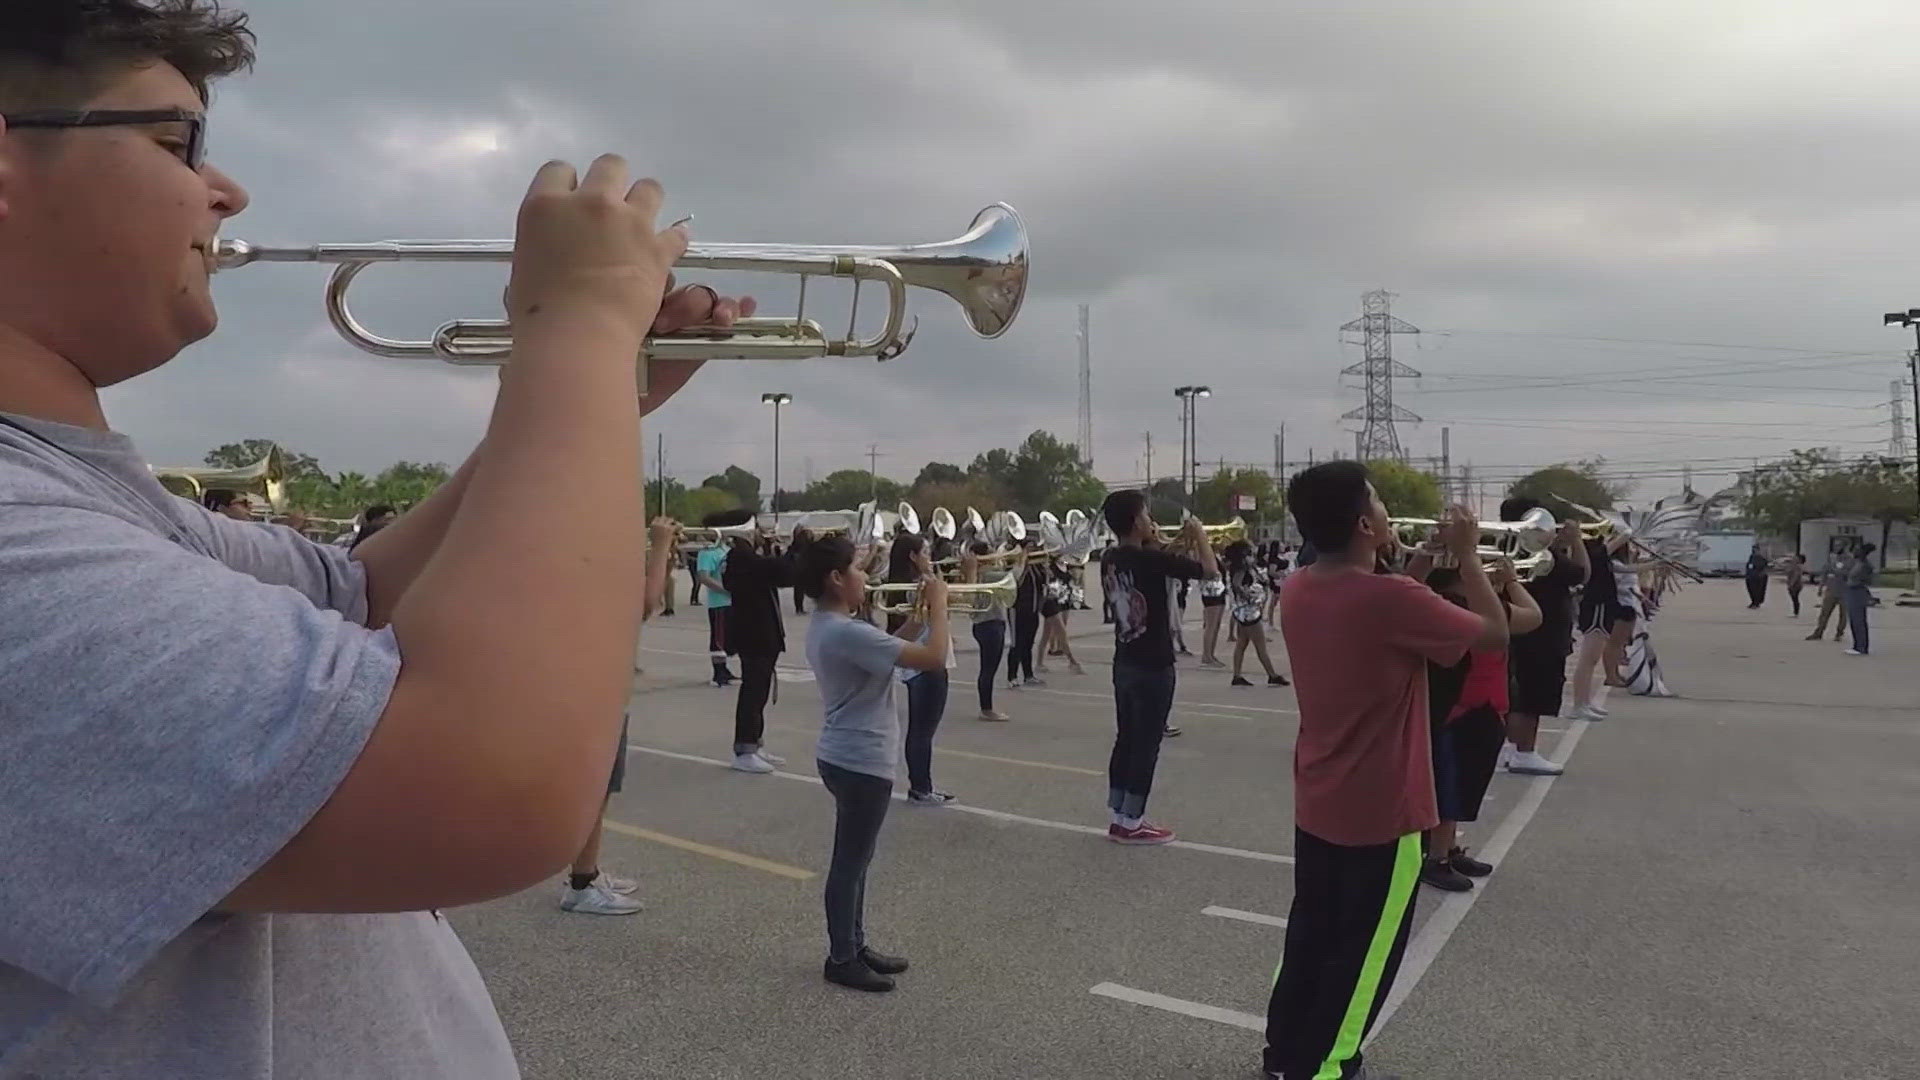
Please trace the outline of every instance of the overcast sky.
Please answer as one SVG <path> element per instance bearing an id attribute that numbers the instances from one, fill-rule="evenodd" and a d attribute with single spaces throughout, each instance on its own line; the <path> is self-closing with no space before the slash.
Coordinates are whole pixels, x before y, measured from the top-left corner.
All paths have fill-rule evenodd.
<path id="1" fill-rule="evenodd" d="M 668 472 L 692 482 L 731 463 L 771 474 L 771 420 L 760 393 L 791 392 L 783 420 L 783 487 L 879 456 L 880 472 L 907 480 L 928 459 L 959 462 L 1041 427 L 1075 438 L 1078 402 L 1076 305 L 1091 304 L 1095 470 L 1110 481 L 1142 477 L 1148 431 L 1156 476 L 1178 469 L 1178 384 L 1206 382 L 1198 446 L 1203 460 L 1269 464 L 1283 422 L 1290 462 L 1352 446 L 1360 390 L 1339 371 L 1362 356 L 1339 332 L 1371 288 L 1396 293 L 1393 312 L 1426 332 L 1394 346 L 1426 378 L 1399 386 L 1399 402 L 1427 419 L 1399 431 L 1413 455 L 1437 455 L 1448 425 L 1454 461 L 1495 477 L 1561 459 L 1603 454 L 1665 495 L 1684 461 L 1712 491 L 1740 461 L 1821 442 L 1853 452 L 1886 448 L 1889 388 L 1912 341 L 1878 315 L 1920 303 L 1920 147 L 1915 146 L 1920 10 L 1909 3 L 1663 0 L 1335 3 L 712 0 L 697 4 L 602 0 L 253 0 L 260 65 L 216 92 L 211 153 L 255 198 L 227 235 L 267 243 L 508 235 L 526 182 L 542 161 L 619 151 L 666 184 L 670 215 L 697 214 L 695 240 L 896 243 L 949 239 L 991 201 L 1016 205 L 1033 234 L 1032 288 L 1018 324 L 998 341 L 974 340 L 944 298 L 918 293 L 921 337 L 896 361 L 716 362 L 648 424 L 665 437 Z M 108 393 L 110 416 L 159 464 L 194 463 L 213 444 L 272 436 L 339 469 L 375 470 L 397 459 L 460 461 L 481 433 L 495 384 L 491 373 L 370 358 L 338 341 L 322 315 L 323 269 L 259 265 L 218 279 L 223 329 L 161 373 Z M 370 271 L 365 316 L 385 333 L 426 332 L 449 318 L 495 316 L 504 272 L 413 269 Z M 791 303 L 790 279 L 755 278 L 753 290 L 775 309 Z"/>

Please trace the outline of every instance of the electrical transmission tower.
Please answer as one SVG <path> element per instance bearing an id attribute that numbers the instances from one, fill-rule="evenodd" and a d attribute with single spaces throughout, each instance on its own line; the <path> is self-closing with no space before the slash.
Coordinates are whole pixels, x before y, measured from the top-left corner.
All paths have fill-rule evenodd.
<path id="1" fill-rule="evenodd" d="M 1393 398 L 1394 378 L 1418 378 L 1421 372 L 1394 360 L 1391 354 L 1392 334 L 1416 334 L 1420 329 L 1390 315 L 1391 294 L 1382 289 L 1363 294 L 1363 316 L 1342 326 L 1342 332 L 1362 332 L 1364 336 L 1365 361 L 1343 369 L 1342 374 L 1364 376 L 1365 405 L 1345 414 L 1341 419 L 1357 419 L 1364 422 L 1358 440 L 1357 451 L 1362 460 L 1405 460 L 1405 453 L 1394 426 L 1396 422 L 1418 423 L 1421 417 L 1395 405 Z"/>

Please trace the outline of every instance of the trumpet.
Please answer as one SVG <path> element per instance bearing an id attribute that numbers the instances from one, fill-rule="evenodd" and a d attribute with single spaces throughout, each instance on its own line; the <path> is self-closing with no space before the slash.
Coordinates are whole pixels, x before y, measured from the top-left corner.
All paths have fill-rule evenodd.
<path id="1" fill-rule="evenodd" d="M 907 318 L 907 289 L 912 286 L 942 293 L 960 305 L 967 325 L 981 338 L 997 338 L 1012 324 L 1022 305 L 1028 277 L 1028 234 L 1019 213 L 1003 202 L 981 209 L 964 235 L 945 242 L 894 246 L 813 246 L 727 243 L 690 245 L 676 268 L 781 273 L 800 277 L 798 311 L 792 318 L 762 317 L 739 319 L 731 328 L 698 328 L 648 338 L 645 355 L 657 359 L 799 359 L 828 356 L 891 359 L 906 350 L 918 325 Z M 434 359 L 457 365 L 499 365 L 508 362 L 514 343 L 508 321 L 471 319 L 447 322 L 428 340 L 394 339 L 370 332 L 349 307 L 348 294 L 357 277 L 374 264 L 401 262 L 511 262 L 515 250 L 512 240 L 411 240 L 284 247 L 260 246 L 241 240 L 219 240 L 213 247 L 214 268 L 222 272 L 258 263 L 314 263 L 335 265 L 325 293 L 325 309 L 334 328 L 348 343 L 374 356 Z M 856 282 L 846 336 L 833 336 L 805 313 L 806 283 L 813 276 L 850 278 Z M 870 337 L 857 337 L 860 286 L 867 281 L 880 283 L 888 294 L 884 322 Z"/>
<path id="2" fill-rule="evenodd" d="M 736 539 L 756 540 L 763 532 L 755 522 L 748 522 L 733 526 L 713 527 L 697 526 L 680 528 L 681 550 L 718 545 Z"/>
<path id="3" fill-rule="evenodd" d="M 949 584 L 947 588 L 950 614 L 966 614 L 987 613 L 997 605 L 1003 608 L 1011 607 L 1015 601 L 1018 585 L 1016 575 L 1008 574 L 995 581 L 975 584 Z M 912 615 L 921 612 L 925 606 L 919 582 L 873 584 L 868 587 L 869 599 L 875 609 L 888 614 Z"/>
<path id="4" fill-rule="evenodd" d="M 1558 526 L 1550 511 L 1537 507 L 1527 512 L 1520 521 L 1483 521 L 1479 523 L 1480 537 L 1475 550 L 1482 565 L 1491 565 L 1504 559 L 1512 561 L 1515 569 L 1522 577 L 1539 577 L 1551 570 L 1555 560 L 1550 550 L 1558 535 Z M 1389 518 L 1397 537 L 1404 546 L 1415 547 L 1426 543 L 1440 523 L 1432 519 L 1412 518 Z"/>
<path id="5" fill-rule="evenodd" d="M 1218 547 L 1223 544 L 1243 540 L 1247 538 L 1247 528 L 1243 518 L 1237 516 L 1229 522 L 1218 524 L 1202 524 L 1209 545 Z M 1162 541 L 1170 545 L 1179 540 L 1186 527 L 1186 520 L 1194 520 L 1190 514 L 1179 526 L 1157 526 Z"/>

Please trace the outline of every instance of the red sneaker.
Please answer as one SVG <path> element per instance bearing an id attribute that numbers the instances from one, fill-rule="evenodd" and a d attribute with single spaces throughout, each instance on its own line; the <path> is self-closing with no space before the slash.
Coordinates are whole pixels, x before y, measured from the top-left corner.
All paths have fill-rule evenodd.
<path id="1" fill-rule="evenodd" d="M 1117 824 L 1110 824 L 1107 835 L 1109 840 L 1117 843 L 1131 845 L 1154 845 L 1167 843 L 1175 839 L 1175 832 L 1170 829 L 1143 822 L 1138 827 L 1128 830 Z"/>

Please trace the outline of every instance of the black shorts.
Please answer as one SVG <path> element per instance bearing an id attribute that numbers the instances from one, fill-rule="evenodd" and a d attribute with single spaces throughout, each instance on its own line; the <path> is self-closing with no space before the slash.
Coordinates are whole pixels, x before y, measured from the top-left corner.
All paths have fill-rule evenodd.
<path id="1" fill-rule="evenodd" d="M 1051 598 L 1042 601 L 1040 612 L 1042 619 L 1051 618 L 1060 614 L 1063 610 L 1059 602 Z"/>
<path id="2" fill-rule="evenodd" d="M 1577 615 L 1577 628 L 1582 634 L 1593 633 L 1610 634 L 1614 625 L 1616 606 L 1611 604 L 1593 604 L 1581 603 Z"/>
<path id="3" fill-rule="evenodd" d="M 620 792 L 623 788 L 626 766 L 629 716 L 623 716 L 623 723 L 607 790 L 609 795 Z"/>
<path id="4" fill-rule="evenodd" d="M 1224 595 L 1211 597 L 1202 594 L 1202 606 L 1206 608 L 1221 607 L 1225 605 L 1227 599 Z"/>
<path id="5" fill-rule="evenodd" d="M 1511 712 L 1538 717 L 1558 716 L 1564 698 L 1566 650 L 1559 643 L 1545 639 L 1533 641 L 1542 631 L 1514 638 L 1510 650 L 1510 678 Z"/>
<path id="6" fill-rule="evenodd" d="M 731 655 L 731 651 L 727 645 L 726 625 L 729 607 L 707 608 L 710 635 L 709 640 L 709 651 L 716 654 Z"/>
<path id="7" fill-rule="evenodd" d="M 1441 820 L 1460 822 L 1475 821 L 1497 766 L 1500 749 L 1504 739 L 1504 725 L 1499 713 L 1489 706 L 1478 706 L 1442 725 L 1433 728 L 1433 762 L 1438 815 Z"/>

